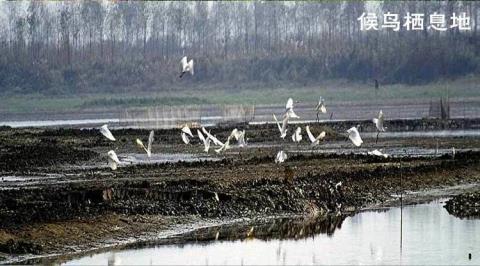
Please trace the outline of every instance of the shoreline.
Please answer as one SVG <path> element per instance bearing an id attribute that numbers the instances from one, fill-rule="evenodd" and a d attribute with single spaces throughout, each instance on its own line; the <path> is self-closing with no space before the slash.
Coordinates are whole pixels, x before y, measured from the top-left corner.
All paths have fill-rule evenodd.
<path id="1" fill-rule="evenodd" d="M 78 246 L 79 250 L 72 252 L 67 251 L 63 252 L 29 257 L 21 257 L 10 260 L 2 261 L 2 264 L 26 264 L 49 263 L 55 262 L 60 263 L 89 255 L 116 250 L 132 249 L 162 245 L 168 245 L 183 244 L 195 241 L 216 241 L 210 237 L 198 238 L 197 234 L 194 240 L 192 236 L 195 232 L 224 227 L 238 226 L 241 227 L 249 227 L 256 221 L 268 221 L 281 218 L 292 219 L 308 219 L 308 216 L 296 214 L 285 214 L 276 216 L 251 218 L 246 217 L 224 220 L 220 219 L 208 220 L 200 220 L 196 222 L 180 224 L 175 228 L 165 230 L 146 232 L 142 235 L 128 240 L 112 240 L 112 244 L 102 244 L 103 241 L 99 242 L 96 247 L 83 249 Z M 436 200 L 450 198 L 456 195 L 476 189 L 480 188 L 480 183 L 473 183 L 441 188 L 436 188 L 418 191 L 412 191 L 404 195 L 404 206 L 428 203 Z M 398 199 L 392 197 L 392 200 L 380 205 L 372 205 L 353 212 L 341 214 L 343 218 L 356 215 L 362 212 L 366 212 L 400 207 L 400 203 Z"/>

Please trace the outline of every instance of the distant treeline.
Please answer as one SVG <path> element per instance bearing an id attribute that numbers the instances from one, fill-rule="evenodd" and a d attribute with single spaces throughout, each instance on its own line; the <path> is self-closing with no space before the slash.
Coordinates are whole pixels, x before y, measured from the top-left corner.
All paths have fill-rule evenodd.
<path id="1" fill-rule="evenodd" d="M 252 84 L 260 84 L 273 87 L 284 82 L 302 84 L 337 78 L 370 82 L 377 78 L 381 83 L 402 83 L 415 84 L 477 72 L 480 68 L 480 46 L 477 23 L 479 2 L 469 1 L 407 1 L 363 2 L 359 1 L 303 2 L 264 2 L 260 1 L 220 2 L 197 2 L 51 1 L 1 1 L 0 54 L 0 93 L 36 93 L 51 94 L 159 90 L 220 86 L 233 89 Z M 471 19 L 472 30 L 463 32 L 456 30 L 441 32 L 430 30 L 393 32 L 389 30 L 360 32 L 358 17 L 364 12 L 376 12 L 382 20 L 383 12 L 399 13 L 402 18 L 408 12 L 429 14 L 436 12 L 445 14 L 448 21 L 452 12 L 466 12 Z M 179 61 L 184 54 L 195 60 L 195 75 L 179 79 Z"/>

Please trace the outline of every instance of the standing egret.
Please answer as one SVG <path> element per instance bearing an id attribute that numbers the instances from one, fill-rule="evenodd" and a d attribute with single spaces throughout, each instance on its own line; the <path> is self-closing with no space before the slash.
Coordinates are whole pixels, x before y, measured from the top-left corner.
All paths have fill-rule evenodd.
<path id="1" fill-rule="evenodd" d="M 293 141 L 298 143 L 302 140 L 301 129 L 302 128 L 298 127 L 297 128 L 294 133 L 293 135 L 292 133 L 292 139 Z"/>
<path id="2" fill-rule="evenodd" d="M 319 120 L 319 114 L 321 113 L 325 114 L 327 111 L 326 107 L 325 106 L 324 100 L 321 96 L 319 100 L 319 101 L 316 107 L 315 108 L 316 112 L 317 110 L 317 123 Z"/>
<path id="3" fill-rule="evenodd" d="M 352 142 L 355 146 L 360 147 L 363 142 L 358 131 L 356 127 L 353 127 L 347 130 L 348 136 L 348 137 Z"/>
<path id="4" fill-rule="evenodd" d="M 145 147 L 145 146 L 141 140 L 137 138 L 136 141 L 137 144 L 139 148 L 143 148 L 147 154 L 147 157 L 151 157 L 151 150 L 152 144 L 154 140 L 154 131 L 152 130 L 149 135 L 149 137 L 147 147 Z"/>
<path id="5" fill-rule="evenodd" d="M 120 162 L 115 152 L 116 151 L 111 150 L 107 153 L 108 157 L 108 165 L 112 170 L 116 170 L 118 165 L 120 164 Z"/>
<path id="6" fill-rule="evenodd" d="M 210 146 L 210 142 L 211 142 L 210 138 L 207 137 L 207 138 L 204 137 L 200 130 L 197 129 L 197 133 L 200 140 L 203 142 L 204 146 L 204 150 L 207 154 L 208 153 Z"/>
<path id="7" fill-rule="evenodd" d="M 239 147 L 244 147 L 246 145 L 245 138 L 245 130 L 241 131 L 240 131 L 235 128 L 234 130 L 233 128 L 231 135 L 233 135 L 237 141 Z"/>
<path id="8" fill-rule="evenodd" d="M 387 158 L 390 156 L 387 154 L 385 154 L 380 151 L 376 149 L 370 152 L 367 152 L 368 155 L 372 155 L 382 157 Z"/>
<path id="9" fill-rule="evenodd" d="M 315 146 L 319 144 L 319 141 L 323 139 L 326 135 L 325 131 L 323 131 L 315 138 L 311 132 L 309 127 L 307 124 L 306 129 L 306 131 L 309 138 L 312 143 L 311 146 Z"/>
<path id="10" fill-rule="evenodd" d="M 377 118 L 373 118 L 372 120 L 375 125 L 377 130 L 376 143 L 378 142 L 378 139 L 380 132 L 384 132 L 387 130 L 384 127 L 384 116 L 382 110 L 380 110 L 380 111 Z"/>
<path id="11" fill-rule="evenodd" d="M 247 145 L 247 143 L 245 139 L 245 130 L 244 130 L 240 132 L 238 140 L 237 139 L 239 147 L 243 147 Z"/>
<path id="12" fill-rule="evenodd" d="M 182 78 L 184 74 L 188 72 L 192 75 L 194 75 L 194 63 L 193 59 L 189 59 L 191 60 L 187 62 L 187 57 L 185 56 L 180 60 L 182 71 L 180 75 L 180 78 Z"/>
<path id="13" fill-rule="evenodd" d="M 278 163 L 279 164 L 284 162 L 287 158 L 287 155 L 283 150 L 278 152 L 275 159 L 275 163 Z"/>
<path id="14" fill-rule="evenodd" d="M 273 116 L 273 117 L 275 121 L 280 132 L 280 136 L 283 140 L 285 138 L 287 130 L 287 126 L 289 117 L 287 116 L 284 117 L 282 121 L 282 125 L 280 127 L 280 124 L 275 115 L 274 113 Z"/>
<path id="15" fill-rule="evenodd" d="M 225 145 L 214 136 L 209 133 L 203 126 L 202 129 L 203 133 L 205 133 L 208 139 L 212 140 L 215 145 L 220 146 L 221 146 Z"/>
<path id="16" fill-rule="evenodd" d="M 284 117 L 293 118 L 301 118 L 298 115 L 297 116 L 293 110 L 293 102 L 292 98 L 289 98 L 287 101 L 286 108 L 285 112 Z"/>
<path id="17" fill-rule="evenodd" d="M 112 141 L 115 141 L 116 140 L 111 132 L 108 128 L 108 124 L 107 126 L 106 124 L 100 127 L 100 133 L 106 137 L 108 139 Z"/>
<path id="18" fill-rule="evenodd" d="M 238 140 L 240 133 L 240 131 L 236 128 L 234 128 L 231 133 L 231 135 L 232 135 L 234 136 L 236 140 Z"/>

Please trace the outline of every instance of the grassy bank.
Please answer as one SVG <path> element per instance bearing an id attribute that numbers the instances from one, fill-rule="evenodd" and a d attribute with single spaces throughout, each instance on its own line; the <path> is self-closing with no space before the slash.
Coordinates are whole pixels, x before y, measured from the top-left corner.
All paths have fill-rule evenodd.
<path id="1" fill-rule="evenodd" d="M 139 107 L 165 105 L 171 106 L 180 105 L 225 104 L 279 104 L 284 102 L 289 96 L 304 102 L 315 102 L 320 95 L 329 101 L 372 101 L 408 99 L 435 99 L 447 95 L 452 98 L 459 98 L 480 97 L 480 76 L 469 76 L 461 79 L 441 81 L 424 85 L 410 86 L 401 84 L 389 85 L 381 85 L 377 92 L 372 84 L 356 83 L 340 80 L 333 80 L 325 81 L 320 84 L 311 85 L 307 84 L 302 86 L 287 84 L 283 87 L 265 88 L 260 85 L 250 86 L 246 89 L 239 85 L 238 89 L 230 90 L 222 89 L 220 85 L 213 87 L 205 87 L 201 86 L 187 90 L 174 90 L 158 92 L 154 90 L 147 92 L 135 92 L 122 90 L 117 94 L 56 95 L 43 95 L 39 94 L 19 95 L 3 95 L 0 99 L 0 112 L 7 113 L 60 112 L 81 110 L 94 108 Z"/>

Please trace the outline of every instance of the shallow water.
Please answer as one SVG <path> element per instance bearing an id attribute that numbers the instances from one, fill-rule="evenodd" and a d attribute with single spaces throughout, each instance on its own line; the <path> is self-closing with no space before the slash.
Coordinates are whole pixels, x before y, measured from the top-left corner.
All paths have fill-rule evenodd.
<path id="1" fill-rule="evenodd" d="M 60 120 L 39 120 L 17 121 L 6 121 L 0 122 L 0 126 L 9 126 L 14 128 L 29 127 L 43 127 L 66 126 L 74 126 L 104 124 L 115 123 L 115 124 L 119 123 L 119 119 L 112 118 L 110 119 L 82 119 Z"/>
<path id="2" fill-rule="evenodd" d="M 210 161 L 217 161 L 221 158 L 210 157 L 205 155 L 200 154 L 178 153 L 173 154 L 152 154 L 150 158 L 145 154 L 123 154 L 119 156 L 124 164 L 143 164 L 166 163 L 174 163 L 182 161 L 185 162 Z"/>
<path id="3" fill-rule="evenodd" d="M 268 231 L 277 233 L 268 237 L 262 236 L 262 239 L 225 240 L 169 245 L 160 245 L 155 247 L 107 252 L 84 257 L 67 262 L 66 265 L 137 264 L 199 265 L 204 264 L 223 265 L 260 264 L 277 265 L 346 264 L 460 264 L 469 265 L 480 264 L 480 220 L 463 220 L 449 215 L 443 207 L 443 202 L 437 201 L 431 203 L 403 207 L 403 246 L 400 248 L 400 208 L 392 208 L 385 211 L 372 211 L 362 212 L 330 226 L 324 224 L 316 225 L 309 222 L 293 225 L 274 223 L 265 227 Z M 472 260 L 468 259 L 468 253 L 472 253 Z M 304 237 L 290 238 L 299 235 Z"/>

